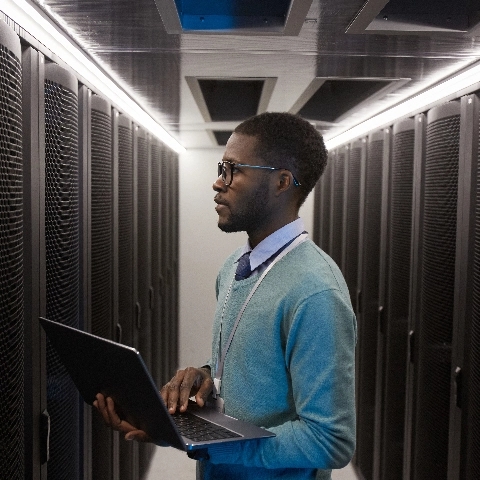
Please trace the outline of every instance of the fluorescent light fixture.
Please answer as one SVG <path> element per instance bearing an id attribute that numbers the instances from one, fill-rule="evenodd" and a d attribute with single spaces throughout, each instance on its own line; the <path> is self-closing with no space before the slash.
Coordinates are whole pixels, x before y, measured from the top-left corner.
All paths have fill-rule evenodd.
<path id="1" fill-rule="evenodd" d="M 365 135 L 370 132 L 392 125 L 396 121 L 428 110 L 430 106 L 437 105 L 443 101 L 445 102 L 462 95 L 466 94 L 480 86 L 480 63 L 473 66 L 450 78 L 437 84 L 431 88 L 385 111 L 362 122 L 335 137 L 326 139 L 326 145 L 328 149 L 332 149 Z"/>
<path id="2" fill-rule="evenodd" d="M 75 71 L 91 84 L 95 85 L 96 89 L 107 97 L 119 110 L 128 115 L 137 123 L 145 128 L 171 149 L 180 154 L 187 150 L 159 124 L 134 100 L 112 80 L 113 74 L 109 76 L 100 70 L 69 37 L 62 32 L 33 6 L 24 0 L 3 0 L 0 9 L 4 13 L 47 48 L 54 53 Z M 72 30 L 65 26 L 69 32 Z M 61 21 L 64 27 L 65 22 Z"/>

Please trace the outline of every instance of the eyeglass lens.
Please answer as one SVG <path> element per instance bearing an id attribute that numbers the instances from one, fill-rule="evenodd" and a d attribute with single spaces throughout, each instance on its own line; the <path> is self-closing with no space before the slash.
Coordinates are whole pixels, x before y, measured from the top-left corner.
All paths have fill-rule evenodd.
<path id="1" fill-rule="evenodd" d="M 232 170 L 231 165 L 227 162 L 220 162 L 222 163 L 218 163 L 218 176 L 221 176 L 223 181 L 227 186 L 230 185 L 232 178 Z"/>

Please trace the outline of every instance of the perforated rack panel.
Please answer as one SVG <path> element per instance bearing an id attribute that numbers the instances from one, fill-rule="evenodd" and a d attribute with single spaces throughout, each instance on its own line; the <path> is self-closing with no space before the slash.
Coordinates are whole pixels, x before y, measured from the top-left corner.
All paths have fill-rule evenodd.
<path id="1" fill-rule="evenodd" d="M 20 61 L 20 41 L 7 25 L 0 21 L 0 220 L 0 415 L 0 476 L 10 479 L 24 479 L 24 373 L 23 290 L 23 193 L 22 132 L 22 73 Z M 14 42 L 17 52 L 15 53 L 8 47 L 10 42 Z"/>
<path id="2" fill-rule="evenodd" d="M 111 107 L 102 97 L 93 94 L 91 113 L 91 200 L 90 205 L 91 227 L 91 329 L 93 334 L 109 339 L 113 339 L 113 209 L 112 147 Z M 104 423 L 98 416 L 94 415 L 92 419 L 92 461 L 93 477 L 105 479 L 113 478 L 113 436 L 112 431 L 106 429 Z"/>
<path id="3" fill-rule="evenodd" d="M 452 332 L 455 262 L 460 119 L 459 107 L 457 115 L 438 115 L 434 120 L 429 119 L 427 127 L 427 136 L 425 170 L 424 219 L 422 245 L 423 257 L 421 273 L 421 284 L 420 315 L 416 337 L 418 341 L 416 418 L 414 428 L 415 436 L 414 469 L 414 479 L 446 479 L 448 452 L 450 395 L 450 378 L 452 347 Z"/>
<path id="4" fill-rule="evenodd" d="M 360 142 L 360 145 L 352 144 L 350 151 L 348 165 L 347 164 L 348 172 L 347 201 L 345 206 L 346 212 L 345 250 L 345 269 L 344 276 L 349 289 L 352 304 L 356 310 L 356 298 L 358 281 L 359 229 L 360 201 L 361 163 L 362 155 L 362 147 Z"/>
<path id="5" fill-rule="evenodd" d="M 366 169 L 366 193 L 364 223 L 363 256 L 362 289 L 362 302 L 361 313 L 358 319 L 358 380 L 359 384 L 358 403 L 358 441 L 357 458 L 360 469 L 365 478 L 373 478 L 373 457 L 375 401 L 377 335 L 379 280 L 379 255 L 381 216 L 382 186 L 382 169 L 384 142 L 382 132 L 375 132 L 369 142 Z"/>
<path id="6" fill-rule="evenodd" d="M 342 253 L 343 225 L 345 176 L 345 164 L 347 155 L 345 148 L 339 148 L 335 157 L 334 167 L 333 192 L 332 234 L 333 240 L 331 243 L 331 251 L 330 255 L 340 268 L 342 267 Z"/>
<path id="7" fill-rule="evenodd" d="M 50 64 L 45 66 L 45 225 L 46 261 L 46 314 L 49 319 L 78 328 L 79 324 L 79 204 L 78 181 L 78 104 L 77 93 L 50 78 L 69 77 L 68 73 L 56 65 Z M 51 418 L 50 457 L 48 464 L 48 479 L 77 479 L 79 474 L 79 397 L 77 391 L 56 354 L 47 341 L 47 408 Z"/>
<path id="8" fill-rule="evenodd" d="M 381 478 L 402 480 L 403 464 L 404 430 L 406 383 L 409 293 L 410 282 L 413 184 L 414 138 L 414 120 L 406 122 L 407 128 L 397 132 L 394 127 L 394 134 L 391 167 L 391 182 L 389 236 L 388 278 L 386 288 L 387 295 L 386 306 L 385 339 L 385 353 L 383 369 L 384 385 L 382 405 L 381 466 Z"/>
<path id="9" fill-rule="evenodd" d="M 332 191 L 332 173 L 334 158 L 333 154 L 330 153 L 328 157 L 328 161 L 324 172 L 321 178 L 322 184 L 321 211 L 320 213 L 321 217 L 320 221 L 321 225 L 320 234 L 320 246 L 328 255 L 330 252 L 330 243 L 331 221 Z"/>
<path id="10" fill-rule="evenodd" d="M 92 105 L 91 118 L 91 257 L 92 271 L 91 275 L 92 317 L 91 321 L 92 333 L 105 338 L 113 339 L 113 235 L 112 227 L 113 205 L 112 152 L 112 135 L 111 116 L 102 110 L 97 110 Z"/>

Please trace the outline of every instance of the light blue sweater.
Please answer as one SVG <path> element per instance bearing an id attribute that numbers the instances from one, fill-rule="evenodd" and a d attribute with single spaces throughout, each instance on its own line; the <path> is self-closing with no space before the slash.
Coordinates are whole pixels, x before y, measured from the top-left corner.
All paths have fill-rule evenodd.
<path id="1" fill-rule="evenodd" d="M 279 261 L 267 275 L 253 296 L 241 319 L 225 361 L 221 392 L 227 414 L 240 419 L 250 421 L 274 432 L 276 437 L 258 441 L 241 442 L 209 449 L 210 461 L 199 462 L 197 478 L 204 480 L 329 479 L 331 468 L 340 468 L 347 464 L 354 452 L 355 438 L 354 366 L 356 335 L 356 321 L 351 306 L 347 287 L 340 271 L 333 261 L 311 241 L 307 240 Z M 213 374 L 217 359 L 220 325 L 225 298 L 236 267 L 237 251 L 227 259 L 217 278 L 217 309 L 214 322 L 211 366 Z M 234 283 L 223 315 L 222 342 L 225 346 L 239 310 L 258 277 L 251 277 Z"/>

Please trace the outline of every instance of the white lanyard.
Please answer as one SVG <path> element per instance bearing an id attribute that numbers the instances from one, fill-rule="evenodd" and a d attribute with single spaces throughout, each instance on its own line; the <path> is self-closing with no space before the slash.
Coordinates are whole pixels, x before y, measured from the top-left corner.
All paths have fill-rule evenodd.
<path id="1" fill-rule="evenodd" d="M 233 327 L 225 348 L 222 353 L 220 361 L 217 360 L 217 364 L 214 381 L 214 397 L 216 398 L 220 394 L 221 386 L 221 380 L 223 373 L 224 364 L 226 355 L 231 344 L 240 320 L 250 300 L 260 284 L 268 273 L 279 260 L 280 260 L 291 251 L 307 239 L 308 235 L 305 233 L 299 236 L 286 248 L 277 256 L 261 275 L 253 287 L 241 308 L 238 314 Z M 234 280 L 232 280 L 224 304 L 223 310 L 225 310 L 226 305 Z M 221 348 L 221 338 L 220 336 L 219 345 L 219 353 Z M 223 311 L 222 313 L 222 320 L 220 328 L 222 328 L 223 318 Z"/>

